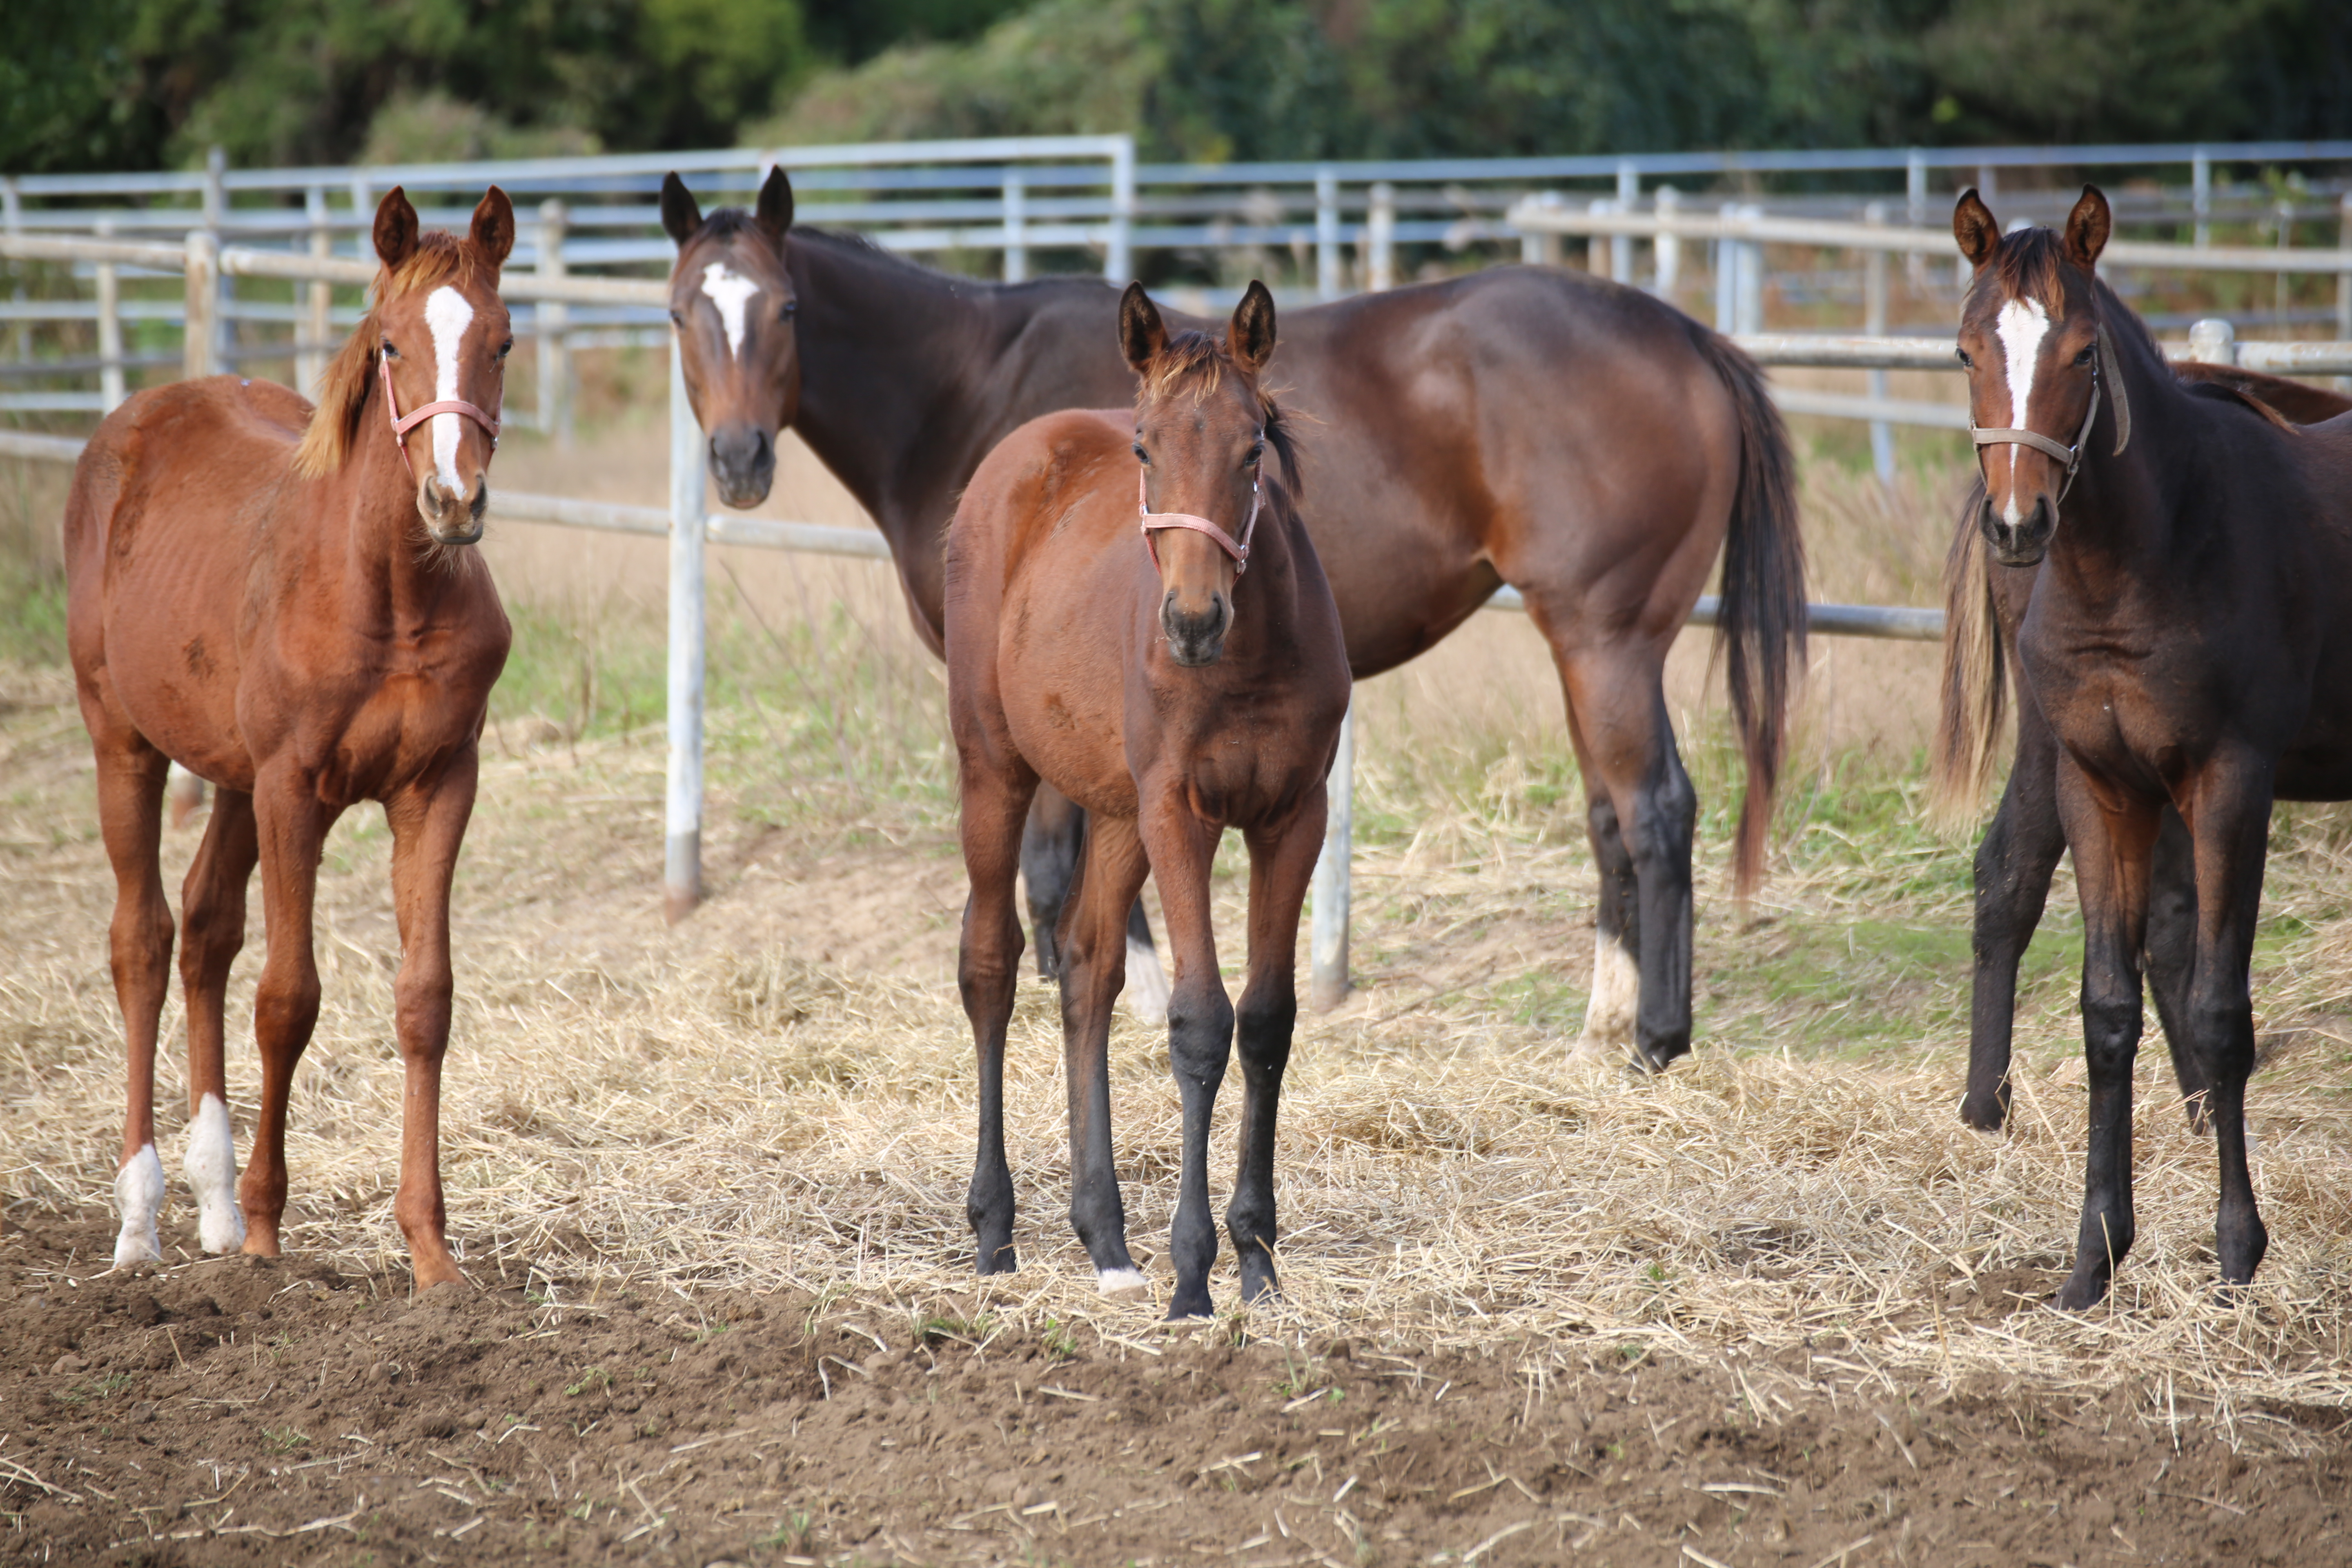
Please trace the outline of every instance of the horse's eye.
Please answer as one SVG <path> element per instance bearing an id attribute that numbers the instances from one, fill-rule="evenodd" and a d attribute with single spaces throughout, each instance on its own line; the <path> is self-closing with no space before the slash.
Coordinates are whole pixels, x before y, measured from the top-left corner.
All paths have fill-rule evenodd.
<path id="1" fill-rule="evenodd" d="M 684 324 L 681 312 L 675 309 L 671 309 L 668 312 L 668 318 L 674 327 L 682 328 Z"/>
<path id="2" fill-rule="evenodd" d="M 1245 465 L 1255 466 L 1261 462 L 1264 451 L 1264 442 L 1260 441 L 1254 444 L 1245 456 Z"/>
<path id="3" fill-rule="evenodd" d="M 2085 367 L 2091 364 L 2095 352 L 2091 346 L 2084 346 L 2074 359 L 2073 363 L 2075 367 Z"/>
<path id="4" fill-rule="evenodd" d="M 1956 351 L 1958 363 L 1965 368 L 1973 368 L 1974 362 L 1972 358 L 1965 349 Z"/>
<path id="5" fill-rule="evenodd" d="M 1150 460 L 1148 454 L 1140 442 L 1133 443 L 1132 449 L 1139 461 L 1148 464 Z"/>
<path id="6" fill-rule="evenodd" d="M 402 356 L 387 337 L 381 344 L 382 351 L 386 357 L 396 360 Z"/>
<path id="7" fill-rule="evenodd" d="M 786 301 L 781 307 L 779 312 L 779 320 L 791 321 L 796 314 L 797 310 L 797 301 Z"/>
<path id="8" fill-rule="evenodd" d="M 501 343 L 497 352 L 499 358 L 502 360 L 509 355 L 513 347 L 513 341 L 509 338 Z"/>

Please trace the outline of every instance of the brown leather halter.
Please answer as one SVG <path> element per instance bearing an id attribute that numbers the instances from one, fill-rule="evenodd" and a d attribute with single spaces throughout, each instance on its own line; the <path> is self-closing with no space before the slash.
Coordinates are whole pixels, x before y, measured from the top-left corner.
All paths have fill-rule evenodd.
<path id="1" fill-rule="evenodd" d="M 495 450 L 501 425 L 499 417 L 465 400 L 441 400 L 424 405 L 404 416 L 400 415 L 389 366 L 389 358 L 379 351 L 378 363 L 383 395 L 395 443 L 411 475 L 415 479 L 414 464 L 405 444 L 406 434 L 415 426 L 436 414 L 457 414 L 474 420 L 488 433 Z"/>
<path id="2" fill-rule="evenodd" d="M 1148 473 L 1139 468 L 1139 511 L 1141 531 L 1156 572 L 1160 567 L 1153 533 L 1161 528 L 1182 528 L 1210 536 L 1236 563 L 1236 579 L 1246 571 L 1251 541 L 1263 500 L 1261 484 L 1254 479 L 1252 503 L 1239 542 L 1211 520 L 1193 514 L 1169 512 L 1153 513 L 1148 507 Z"/>
<path id="3" fill-rule="evenodd" d="M 2103 325 L 2095 331 L 2096 354 L 2094 368 L 2092 395 L 2084 422 L 2072 447 L 2063 446 L 2052 438 L 2025 428 L 1980 428 L 1969 424 L 1973 444 L 1979 449 L 1991 445 L 2021 445 L 2042 452 L 2065 465 L 2065 475 L 2058 499 L 2062 504 L 2074 482 L 2084 449 L 2099 410 L 2103 383 L 2112 383 L 2117 433 L 2113 455 L 2121 455 L 2129 442 L 2131 428 L 2127 399 L 2112 348 Z"/>

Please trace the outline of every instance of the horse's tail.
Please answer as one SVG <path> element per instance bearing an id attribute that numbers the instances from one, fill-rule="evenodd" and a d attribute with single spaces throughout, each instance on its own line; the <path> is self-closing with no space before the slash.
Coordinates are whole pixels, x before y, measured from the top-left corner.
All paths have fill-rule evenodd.
<path id="1" fill-rule="evenodd" d="M 1973 820 L 1997 761 L 1997 747 L 2006 700 L 2005 652 L 1994 605 L 1986 542 L 1975 519 L 1984 499 L 1980 477 L 1969 491 L 1948 552 L 1944 578 L 1947 614 L 1937 724 L 1931 753 L 1931 816 L 1943 824 L 1955 826 Z"/>
<path id="2" fill-rule="evenodd" d="M 1726 536 L 1715 651 L 1724 661 L 1730 703 L 1748 775 L 1734 850 L 1735 895 L 1744 903 L 1759 878 L 1788 736 L 1788 710 L 1793 670 L 1803 667 L 1807 632 L 1804 549 L 1799 529 L 1795 464 L 1787 431 L 1757 363 L 1726 337 L 1701 327 L 1691 334 L 1729 392 L 1739 421 L 1741 449 L 1738 483 Z"/>

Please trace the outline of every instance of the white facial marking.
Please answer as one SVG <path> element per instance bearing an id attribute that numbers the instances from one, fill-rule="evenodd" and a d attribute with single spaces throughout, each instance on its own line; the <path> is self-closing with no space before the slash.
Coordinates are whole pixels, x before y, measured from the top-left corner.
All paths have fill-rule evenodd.
<path id="1" fill-rule="evenodd" d="M 2003 303 L 1995 326 L 2004 356 L 2004 371 L 2013 401 L 2010 428 L 2028 429 L 2027 418 L 2041 344 L 2051 325 L 2047 312 L 2039 301 L 2012 300 Z M 2013 529 L 2021 522 L 2014 474 L 2019 447 L 2007 446 L 2011 467 L 2011 484 L 2004 508 L 2004 520 Z"/>
<path id="2" fill-rule="evenodd" d="M 199 1206 L 199 1241 L 205 1253 L 218 1254 L 236 1250 L 246 1238 L 245 1221 L 235 1194 L 237 1174 L 231 1122 L 226 1106 L 217 1095 L 205 1093 L 191 1124 L 184 1168 Z"/>
<path id="3" fill-rule="evenodd" d="M 149 1261 L 162 1261 L 157 1218 L 165 1190 L 165 1177 L 152 1142 L 143 1145 L 118 1172 L 115 1188 L 121 1227 L 114 1256 L 114 1267 L 121 1268 Z"/>
<path id="4" fill-rule="evenodd" d="M 1125 1000 L 1139 1020 L 1151 1025 L 1165 1024 L 1172 994 L 1156 950 L 1129 938 L 1127 947 Z"/>
<path id="5" fill-rule="evenodd" d="M 1584 1031 L 1573 1053 L 1575 1059 L 1617 1061 L 1630 1059 L 1635 1047 L 1641 972 L 1633 952 L 1605 932 L 1597 932 L 1592 988 Z"/>
<path id="6" fill-rule="evenodd" d="M 1140 1272 L 1132 1268 L 1098 1270 L 1097 1279 L 1098 1291 L 1107 1297 L 1131 1299 L 1149 1295 L 1149 1285 Z"/>
<path id="7" fill-rule="evenodd" d="M 723 262 L 713 262 L 704 268 L 702 291 L 716 304 L 720 313 L 730 356 L 740 358 L 749 301 L 761 291 L 759 283 L 731 272 Z"/>
<path id="8" fill-rule="evenodd" d="M 436 360 L 436 401 L 459 400 L 458 378 L 463 335 L 474 318 L 473 308 L 456 289 L 446 286 L 436 289 L 425 302 L 425 316 L 433 337 Z M 466 489 L 456 472 L 455 464 L 464 416 L 440 413 L 429 419 L 435 467 L 452 494 L 463 497 Z"/>

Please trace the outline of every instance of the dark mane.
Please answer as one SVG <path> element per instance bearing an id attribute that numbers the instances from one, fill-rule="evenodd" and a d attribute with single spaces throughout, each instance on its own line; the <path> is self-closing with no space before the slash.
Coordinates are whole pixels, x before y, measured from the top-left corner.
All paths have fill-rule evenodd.
<path id="1" fill-rule="evenodd" d="M 1138 407 L 1174 396 L 1189 388 L 1196 403 L 1215 391 L 1228 372 L 1241 378 L 1260 409 L 1265 440 L 1276 455 L 1291 499 L 1303 494 L 1303 481 L 1294 437 L 1284 414 L 1273 396 L 1236 364 L 1223 338 L 1200 330 L 1184 330 L 1172 334 L 1139 377 Z"/>
<path id="2" fill-rule="evenodd" d="M 2035 300 L 2054 317 L 2063 312 L 2063 277 L 2069 264 L 2059 231 L 2043 226 L 2014 231 L 2002 237 L 1990 269 L 2008 297 Z M 2091 280 L 2100 323 L 2111 331 L 2131 337 L 2162 363 L 2162 351 L 2144 321 L 2103 279 L 2094 276 Z"/>

